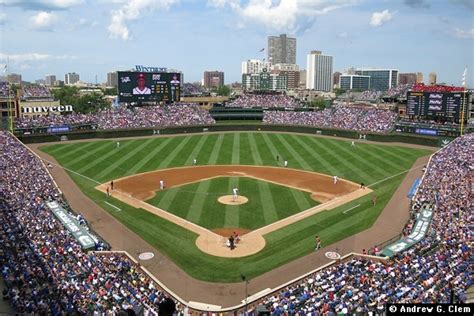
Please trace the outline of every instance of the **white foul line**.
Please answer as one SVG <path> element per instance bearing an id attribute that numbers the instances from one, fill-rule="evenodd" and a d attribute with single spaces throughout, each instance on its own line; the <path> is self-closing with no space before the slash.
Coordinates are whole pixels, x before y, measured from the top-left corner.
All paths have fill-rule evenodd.
<path id="1" fill-rule="evenodd" d="M 117 207 L 116 206 L 111 204 L 106 201 L 105 202 L 105 203 L 112 207 L 116 209 L 117 209 L 120 213 L 121 209 Z"/>
<path id="2" fill-rule="evenodd" d="M 359 204 L 355 206 L 354 206 L 351 208 L 343 212 L 343 214 L 345 214 L 351 210 L 356 208 L 360 206 L 360 204 Z"/>

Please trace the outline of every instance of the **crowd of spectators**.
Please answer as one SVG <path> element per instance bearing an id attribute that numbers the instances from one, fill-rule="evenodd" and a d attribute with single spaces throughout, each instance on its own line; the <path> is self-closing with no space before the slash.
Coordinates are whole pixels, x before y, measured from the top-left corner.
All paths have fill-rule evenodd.
<path id="1" fill-rule="evenodd" d="M 23 86 L 22 89 L 22 98 L 27 99 L 33 98 L 36 99 L 47 98 L 51 98 L 51 94 L 49 90 L 46 86 L 38 85 L 30 85 L 28 86 Z"/>
<path id="2" fill-rule="evenodd" d="M 96 113 L 86 114 L 51 115 L 34 118 L 32 117 L 24 117 L 16 120 L 16 128 L 22 128 L 45 127 L 61 125 L 77 125 L 90 124 L 96 126 L 100 129 L 150 128 L 153 127 L 213 124 L 215 122 L 207 110 L 200 109 L 197 105 L 184 103 L 177 103 L 170 106 L 148 106 L 131 108 L 123 107 L 119 107 L 102 110 Z"/>
<path id="3" fill-rule="evenodd" d="M 399 85 L 395 87 L 391 88 L 384 93 L 383 96 L 390 97 L 390 98 L 401 97 L 406 97 L 407 92 L 411 89 L 413 85 L 411 84 L 402 84 L 404 85 Z"/>
<path id="4" fill-rule="evenodd" d="M 8 83 L 6 82 L 0 82 L 0 97 L 8 97 L 9 91 Z"/>
<path id="5" fill-rule="evenodd" d="M 190 82 L 186 83 L 183 83 L 182 88 L 182 95 L 185 96 L 199 96 L 204 94 L 208 94 L 206 88 L 199 84 L 189 83 Z"/>
<path id="6" fill-rule="evenodd" d="M 347 129 L 361 131 L 386 133 L 392 130 L 397 118 L 397 114 L 389 110 L 373 108 L 357 107 L 336 106 L 333 108 L 328 108 L 321 111 L 308 112 L 296 111 L 264 111 L 263 122 L 269 124 L 301 125 L 324 128 Z"/>
<path id="7" fill-rule="evenodd" d="M 85 252 L 71 234 L 55 217 L 44 203 L 49 200 L 62 202 L 60 193 L 39 159 L 8 133 L 0 131 L 0 168 L 2 175 L 0 186 L 0 263 L 2 276 L 6 285 L 3 298 L 9 301 L 17 313 L 53 315 L 72 314 L 91 315 L 95 312 L 101 313 L 133 309 L 136 314 L 145 311 L 156 314 L 161 303 L 170 299 L 163 291 L 142 272 L 138 265 L 122 254 L 108 253 L 104 254 Z M 99 250 L 103 249 L 103 244 L 98 243 Z"/>
<path id="8" fill-rule="evenodd" d="M 300 101 L 296 99 L 283 94 L 245 94 L 225 104 L 226 107 L 249 108 L 286 108 L 291 109 L 299 107 L 303 107 Z"/>
<path id="9" fill-rule="evenodd" d="M 428 203 L 434 206 L 434 214 L 427 236 L 416 245 L 388 260 L 379 261 L 354 257 L 346 262 L 340 262 L 328 268 L 317 272 L 263 299 L 263 304 L 271 311 L 272 315 L 301 314 L 324 314 L 329 312 L 346 314 L 375 312 L 382 314 L 385 310 L 385 303 L 436 303 L 463 302 L 466 298 L 466 290 L 474 284 L 472 265 L 472 236 L 470 232 L 473 219 L 472 175 L 474 168 L 474 133 L 457 139 L 432 157 L 419 189 L 414 198 L 414 205 L 411 211 L 411 219 L 405 228 L 410 231 L 422 205 Z"/>
<path id="10" fill-rule="evenodd" d="M 412 91 L 419 92 L 460 92 L 465 91 L 463 87 L 448 86 L 442 85 L 425 85 L 422 83 L 415 83 L 411 88 Z"/>

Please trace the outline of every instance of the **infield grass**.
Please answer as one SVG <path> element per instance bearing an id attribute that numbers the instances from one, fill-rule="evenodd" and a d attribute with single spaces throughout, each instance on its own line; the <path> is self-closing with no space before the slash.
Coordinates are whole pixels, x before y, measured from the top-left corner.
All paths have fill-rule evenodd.
<path id="1" fill-rule="evenodd" d="M 405 176 L 402 172 L 410 169 L 417 158 L 432 153 L 427 150 L 359 143 L 354 147 L 350 146 L 351 141 L 305 135 L 243 132 L 239 133 L 211 134 L 120 140 L 120 148 L 116 148 L 116 141 L 108 140 L 48 145 L 41 149 L 54 156 L 61 165 L 82 175 L 69 173 L 82 191 L 129 228 L 170 258 L 194 278 L 216 282 L 240 282 L 240 273 L 245 274 L 249 279 L 314 251 L 314 235 L 319 234 L 325 246 L 368 228 L 373 224 Z M 367 185 L 380 182 L 371 186 L 378 198 L 376 206 L 372 206 L 371 194 L 329 211 L 319 213 L 266 235 L 266 247 L 257 254 L 242 258 L 222 258 L 203 254 L 195 245 L 196 234 L 141 209 L 136 209 L 113 198 L 107 199 L 104 194 L 94 189 L 97 184 L 128 175 L 165 168 L 191 165 L 195 157 L 200 165 L 227 164 L 282 166 L 283 160 L 288 160 L 289 167 L 339 176 L 357 183 L 363 182 Z M 123 210 L 118 212 L 104 202 L 112 202 Z M 356 204 L 361 205 L 348 213 L 342 213 Z"/>
<path id="2" fill-rule="evenodd" d="M 147 203 L 151 204 L 208 229 L 225 228 L 241 228 L 252 230 L 265 226 L 269 224 L 320 204 L 310 197 L 310 193 L 287 187 L 247 177 L 219 177 L 217 178 L 171 188 L 163 191 L 157 191 L 155 197 L 148 199 Z M 248 198 L 248 202 L 241 205 L 224 205 L 217 201 L 220 196 L 230 195 L 234 187 L 239 188 L 239 194 Z"/>

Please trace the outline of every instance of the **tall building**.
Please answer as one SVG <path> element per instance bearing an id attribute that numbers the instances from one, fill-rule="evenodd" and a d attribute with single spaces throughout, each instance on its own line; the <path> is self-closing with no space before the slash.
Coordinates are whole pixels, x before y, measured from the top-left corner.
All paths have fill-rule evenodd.
<path id="1" fill-rule="evenodd" d="M 74 72 L 73 73 L 69 73 L 65 74 L 65 82 L 64 80 L 65 85 L 70 85 L 74 84 L 80 80 L 79 74 L 78 74 Z"/>
<path id="2" fill-rule="evenodd" d="M 11 83 L 12 84 L 21 84 L 22 80 L 22 78 L 21 74 L 11 73 L 7 75 L 7 82 Z"/>
<path id="3" fill-rule="evenodd" d="M 223 86 L 224 84 L 224 72 L 218 71 L 205 71 L 204 73 L 203 86 L 207 88 Z"/>
<path id="4" fill-rule="evenodd" d="M 416 83 L 423 83 L 423 73 L 419 72 L 417 72 L 416 75 Z"/>
<path id="5" fill-rule="evenodd" d="M 264 68 L 268 68 L 270 67 L 270 63 L 266 62 L 261 61 L 263 60 L 257 59 L 250 59 L 242 62 L 241 67 L 241 71 L 242 75 L 245 74 L 257 74 L 262 72 Z"/>
<path id="6" fill-rule="evenodd" d="M 279 36 L 268 36 L 268 60 L 273 64 L 285 63 L 288 64 L 296 64 L 296 38 L 287 37 L 286 33 Z"/>
<path id="7" fill-rule="evenodd" d="M 344 74 L 340 75 L 340 80 L 339 85 L 341 89 L 346 90 L 360 90 L 364 91 L 370 89 L 370 76 L 357 75 L 347 74 Z"/>
<path id="8" fill-rule="evenodd" d="M 54 86 L 54 84 L 56 80 L 56 76 L 54 75 L 46 75 L 45 78 L 45 85 L 48 86 Z"/>
<path id="9" fill-rule="evenodd" d="M 407 85 L 413 84 L 417 82 L 417 74 L 415 73 L 400 73 L 399 76 L 399 85 Z"/>
<path id="10" fill-rule="evenodd" d="M 370 89 L 378 91 L 385 91 L 398 85 L 398 70 L 394 69 L 375 69 L 368 68 L 364 69 L 356 69 L 354 74 L 366 76 L 370 76 Z"/>
<path id="11" fill-rule="evenodd" d="M 339 85 L 340 81 L 340 77 L 342 74 L 338 71 L 333 74 L 333 87 L 336 87 L 334 88 L 340 87 Z"/>
<path id="12" fill-rule="evenodd" d="M 118 73 L 116 72 L 111 72 L 107 73 L 107 86 L 112 87 L 117 87 L 118 85 Z"/>
<path id="13" fill-rule="evenodd" d="M 429 85 L 435 85 L 437 82 L 437 77 L 436 73 L 432 72 L 429 75 Z"/>
<path id="14" fill-rule="evenodd" d="M 306 70 L 300 70 L 299 73 L 300 73 L 299 76 L 299 85 L 303 87 L 306 87 L 306 72 L 307 74 Z"/>
<path id="15" fill-rule="evenodd" d="M 333 73 L 333 57 L 326 55 L 322 55 L 321 51 L 311 51 L 311 53 L 307 55 L 307 71 L 306 88 L 312 90 L 329 92 L 332 91 Z"/>

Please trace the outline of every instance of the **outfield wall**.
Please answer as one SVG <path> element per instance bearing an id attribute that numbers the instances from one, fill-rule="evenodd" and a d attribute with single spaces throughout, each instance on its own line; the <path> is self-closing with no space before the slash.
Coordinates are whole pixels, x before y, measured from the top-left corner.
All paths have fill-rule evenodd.
<path id="1" fill-rule="evenodd" d="M 371 141 L 388 142 L 400 142 L 424 145 L 434 147 L 441 147 L 441 141 L 446 139 L 446 137 L 437 137 L 408 134 L 388 134 L 366 133 L 348 130 L 326 129 L 304 126 L 282 125 L 250 124 L 228 124 L 224 125 L 208 125 L 177 127 L 172 127 L 137 129 L 96 130 L 80 130 L 67 133 L 47 134 L 48 133 L 18 134 L 16 135 L 23 143 L 32 143 L 55 142 L 60 140 L 61 136 L 65 136 L 70 140 L 102 138 L 111 138 L 130 137 L 160 135 L 211 132 L 244 131 L 266 131 L 289 132 L 333 136 L 354 139 L 362 139 Z"/>

